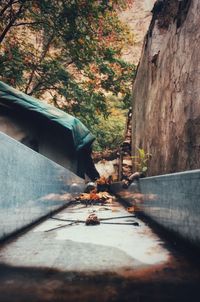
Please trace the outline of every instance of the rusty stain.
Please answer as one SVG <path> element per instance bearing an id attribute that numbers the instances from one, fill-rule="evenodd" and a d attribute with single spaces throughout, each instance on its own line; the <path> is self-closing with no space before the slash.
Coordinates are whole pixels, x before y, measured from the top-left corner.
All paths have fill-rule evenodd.
<path id="1" fill-rule="evenodd" d="M 187 302 L 189 297 L 191 301 L 199 301 L 199 285 L 200 275 L 199 270 L 195 269 L 186 262 L 182 261 L 179 265 L 173 257 L 166 265 L 158 265 L 153 268 L 147 267 L 140 269 L 133 270 L 126 269 L 119 271 L 117 275 L 113 273 L 105 272 L 100 274 L 95 272 L 90 274 L 73 272 L 67 273 L 57 270 L 38 268 L 40 269 L 28 268 L 0 266 L 0 301 L 21 302 L 32 301 L 43 302 L 41 301 L 51 302 L 56 301 L 65 302 L 63 301 L 75 302 L 79 301 L 84 302 L 93 301 L 91 302 L 123 301 L 127 302 L 134 301 L 147 301 L 151 302 L 160 301 L 182 301 Z"/>

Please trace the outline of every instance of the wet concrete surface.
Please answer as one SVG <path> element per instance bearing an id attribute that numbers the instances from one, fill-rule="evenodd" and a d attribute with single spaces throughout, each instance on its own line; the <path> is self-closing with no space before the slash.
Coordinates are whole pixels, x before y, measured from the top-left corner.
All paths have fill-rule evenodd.
<path id="1" fill-rule="evenodd" d="M 86 206 L 79 204 L 72 205 L 29 231 L 16 239 L 1 247 L 0 254 L 0 301 L 113 301 L 188 301 L 188 299 L 199 300 L 200 270 L 156 235 L 147 224 L 128 212 L 113 199 L 113 202 L 102 206 Z M 95 213 L 101 221 L 100 225 L 90 226 L 85 226 L 85 220 L 90 213 Z"/>

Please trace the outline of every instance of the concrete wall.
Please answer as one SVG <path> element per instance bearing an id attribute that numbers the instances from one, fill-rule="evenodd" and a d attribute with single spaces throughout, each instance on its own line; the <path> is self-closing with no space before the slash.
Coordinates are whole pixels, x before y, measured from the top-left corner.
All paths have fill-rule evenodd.
<path id="1" fill-rule="evenodd" d="M 138 211 L 142 211 L 148 217 L 169 231 L 172 231 L 180 237 L 196 246 L 200 249 L 200 169 L 191 171 L 144 178 L 139 180 L 139 182 L 132 183 L 128 189 L 123 189 L 122 183 L 116 183 L 112 185 L 112 191 L 129 204 L 136 205 Z"/>
<path id="2" fill-rule="evenodd" d="M 200 77 L 200 54 L 199 49 L 200 25 L 200 1 L 192 0 L 186 0 L 182 1 L 174 0 L 168 1 L 158 1 L 154 9 L 152 21 L 144 44 L 143 51 L 133 90 L 134 97 L 133 102 L 133 125 L 132 132 L 134 154 L 136 147 L 141 147 L 147 152 L 151 153 L 152 157 L 149 163 L 148 176 L 182 171 L 200 168 Z"/>
<path id="3" fill-rule="evenodd" d="M 24 145 L 4 134 L 0 132 L 0 212 L 0 240 L 28 225 L 36 221 L 40 218 L 62 207 L 74 198 L 79 193 L 84 191 L 84 181 L 68 170 L 58 165 L 52 161 L 28 148 Z"/>
<path id="4" fill-rule="evenodd" d="M 200 170 L 193 170 L 195 171 L 185 172 L 146 178 L 140 180 L 140 189 L 143 195 L 144 203 L 141 207 L 145 214 L 152 218 L 155 221 L 169 230 L 173 231 L 183 238 L 200 247 L 200 203 L 199 205 L 200 197 Z"/>
<path id="5" fill-rule="evenodd" d="M 71 140 L 68 133 L 64 133 L 60 131 L 48 121 L 44 121 L 36 117 L 30 116 L 29 112 L 25 112 L 18 110 L 10 108 L 6 108 L 0 104 L 0 131 L 6 134 L 36 151 L 57 163 L 62 166 L 72 171 L 72 172 L 77 173 L 77 159 L 72 151 Z"/>

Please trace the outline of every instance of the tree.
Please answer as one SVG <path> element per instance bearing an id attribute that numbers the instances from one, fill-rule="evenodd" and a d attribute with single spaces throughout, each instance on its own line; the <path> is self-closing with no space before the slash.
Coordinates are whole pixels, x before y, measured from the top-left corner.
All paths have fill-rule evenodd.
<path id="1" fill-rule="evenodd" d="M 118 19 L 117 10 L 122 9 L 127 5 L 127 1 L 117 0 L 110 1 L 106 0 L 22 0 L 2 0 L 0 4 L 0 27 L 1 31 L 0 38 L 0 73 L 1 79 L 28 94 L 45 99 L 62 109 L 80 118 L 90 129 L 101 122 L 100 114 L 107 118 L 109 112 L 106 100 L 106 93 L 110 92 L 117 96 L 121 93 L 125 108 L 129 106 L 130 92 L 130 84 L 135 74 L 135 67 L 120 59 L 122 50 L 125 44 L 130 43 L 131 39 L 128 29 Z"/>
<path id="2" fill-rule="evenodd" d="M 128 111 L 123 108 L 123 104 L 120 98 L 111 94 L 106 96 L 106 101 L 108 106 L 109 114 L 109 118 L 104 118 L 103 114 L 99 114 L 99 124 L 94 126 L 93 128 L 93 132 L 96 136 L 96 140 L 94 144 L 94 151 L 117 150 L 123 141 L 124 139 L 124 132 L 126 120 L 127 112 Z"/>

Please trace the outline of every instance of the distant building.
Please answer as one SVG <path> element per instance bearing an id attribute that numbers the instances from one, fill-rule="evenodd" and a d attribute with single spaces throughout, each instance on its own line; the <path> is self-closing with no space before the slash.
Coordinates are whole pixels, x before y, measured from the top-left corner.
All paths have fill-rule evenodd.
<path id="1" fill-rule="evenodd" d="M 85 126 L 76 118 L 56 108 L 41 101 L 16 90 L 0 81 L 0 131 L 4 133 L 57 163 L 73 172 L 81 177 L 87 174 L 89 178 L 94 179 L 98 177 L 98 172 L 95 171 L 91 157 L 91 145 L 95 138 Z"/>

